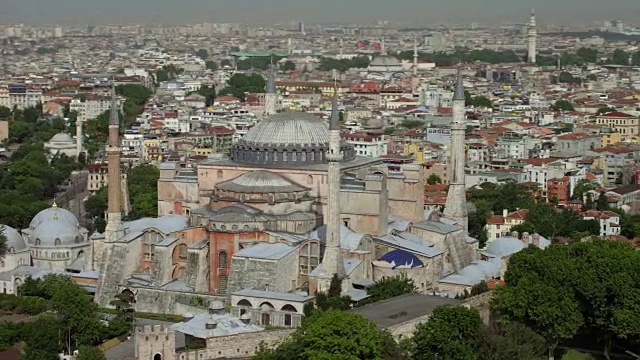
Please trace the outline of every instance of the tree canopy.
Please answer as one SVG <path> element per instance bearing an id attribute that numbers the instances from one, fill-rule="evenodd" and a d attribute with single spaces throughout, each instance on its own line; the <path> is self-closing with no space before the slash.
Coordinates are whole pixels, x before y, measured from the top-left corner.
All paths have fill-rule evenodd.
<path id="1" fill-rule="evenodd" d="M 236 73 L 227 81 L 227 86 L 220 91 L 218 95 L 231 95 L 242 100 L 244 100 L 246 92 L 257 93 L 265 93 L 266 80 L 261 75 L 257 74 L 252 74 L 248 75 L 241 73 Z"/>
<path id="2" fill-rule="evenodd" d="M 551 105 L 551 109 L 557 111 L 575 111 L 575 109 L 569 100 L 557 100 L 556 102 Z"/>

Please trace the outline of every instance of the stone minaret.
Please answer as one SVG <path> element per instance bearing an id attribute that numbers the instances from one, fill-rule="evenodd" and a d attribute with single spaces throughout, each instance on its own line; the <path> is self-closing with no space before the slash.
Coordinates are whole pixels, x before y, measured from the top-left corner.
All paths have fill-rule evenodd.
<path id="1" fill-rule="evenodd" d="M 527 61 L 532 64 L 536 64 L 537 46 L 537 30 L 535 13 L 534 9 L 532 9 L 528 26 L 527 38 L 528 44 L 528 57 Z"/>
<path id="2" fill-rule="evenodd" d="M 386 52 L 385 39 L 386 38 L 382 37 L 381 42 L 381 55 L 387 55 Z"/>
<path id="3" fill-rule="evenodd" d="M 275 67 L 273 63 L 269 67 L 268 80 L 266 85 L 265 104 L 265 115 L 268 116 L 275 115 L 277 112 L 277 95 L 275 79 Z"/>
<path id="4" fill-rule="evenodd" d="M 76 156 L 79 158 L 83 151 L 83 132 L 82 125 L 83 127 L 82 120 L 78 118 L 77 118 L 76 121 Z"/>
<path id="5" fill-rule="evenodd" d="M 318 281 L 318 290 L 323 291 L 327 291 L 329 287 L 330 281 L 333 275 L 337 274 L 340 278 L 344 278 L 345 274 L 344 264 L 341 253 L 340 238 L 340 204 L 339 200 L 340 192 L 340 163 L 342 156 L 340 149 L 341 138 L 338 121 L 337 90 L 334 90 L 334 97 L 332 103 L 332 107 L 329 130 L 329 152 L 325 155 L 328 162 L 328 206 L 326 238 L 324 256 L 322 263 L 322 274 Z"/>
<path id="6" fill-rule="evenodd" d="M 414 44 L 413 63 L 413 76 L 416 77 L 418 72 L 418 52 L 417 39 L 415 35 L 414 38 Z"/>
<path id="7" fill-rule="evenodd" d="M 453 102 L 453 118 L 451 127 L 450 170 L 450 182 L 444 212 L 444 216 L 453 220 L 463 227 L 466 235 L 468 229 L 468 216 L 466 206 L 465 179 L 465 132 L 466 128 L 465 101 L 464 91 L 460 75 L 458 73 L 458 77 Z"/>
<path id="8" fill-rule="evenodd" d="M 124 231 L 122 223 L 121 202 L 122 198 L 121 185 L 121 172 L 120 155 L 121 153 L 119 135 L 119 118 L 115 86 L 112 86 L 111 93 L 111 105 L 109 123 L 109 137 L 106 149 L 108 160 L 108 207 L 107 222 L 105 230 L 105 241 L 110 242 L 115 241 L 124 236 Z"/>

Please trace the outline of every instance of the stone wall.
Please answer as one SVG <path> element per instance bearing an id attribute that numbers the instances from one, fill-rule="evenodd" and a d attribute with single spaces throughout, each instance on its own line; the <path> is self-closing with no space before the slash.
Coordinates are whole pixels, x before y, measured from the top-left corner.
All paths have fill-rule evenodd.
<path id="1" fill-rule="evenodd" d="M 206 340 L 206 348 L 194 350 L 175 350 L 175 332 L 168 327 L 159 325 L 147 326 L 136 328 L 135 337 L 135 349 L 136 359 L 152 359 L 156 354 L 160 354 L 163 360 L 194 360 L 248 357 L 254 355 L 261 345 L 269 347 L 276 345 L 289 336 L 294 331 L 293 329 L 266 331 L 211 338 Z"/>
<path id="2" fill-rule="evenodd" d="M 183 292 L 158 289 L 141 287 L 121 287 L 120 290 L 128 289 L 134 293 L 136 302 L 134 306 L 134 311 L 143 312 L 184 315 L 186 313 L 195 313 L 206 312 L 206 308 L 211 301 L 215 300 L 224 301 L 226 297 L 190 292 Z M 203 298 L 205 306 L 197 307 L 198 302 L 202 302 Z"/>

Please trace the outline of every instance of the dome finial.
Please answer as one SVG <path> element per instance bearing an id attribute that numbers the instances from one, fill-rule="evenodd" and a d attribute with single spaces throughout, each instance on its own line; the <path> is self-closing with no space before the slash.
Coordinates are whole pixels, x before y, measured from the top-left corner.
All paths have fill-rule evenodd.
<path id="1" fill-rule="evenodd" d="M 296 101 L 295 96 L 292 96 L 292 100 L 291 104 L 289 108 L 292 111 L 296 111 Z"/>
<path id="2" fill-rule="evenodd" d="M 57 208 L 56 198 L 54 194 L 53 204 L 52 202 L 52 208 Z"/>

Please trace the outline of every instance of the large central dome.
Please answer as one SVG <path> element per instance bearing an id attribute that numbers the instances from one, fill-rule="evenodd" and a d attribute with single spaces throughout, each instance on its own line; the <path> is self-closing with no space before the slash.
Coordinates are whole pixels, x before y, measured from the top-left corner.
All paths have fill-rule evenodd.
<path id="1" fill-rule="evenodd" d="M 321 163 L 325 162 L 325 154 L 328 150 L 329 132 L 327 123 L 318 117 L 307 113 L 290 111 L 279 113 L 258 123 L 240 140 L 234 145 L 231 157 L 233 161 L 240 163 L 262 165 L 293 166 L 300 164 Z M 344 161 L 352 160 L 355 156 L 354 146 L 343 141 L 341 145 L 341 150 L 344 155 Z"/>
<path id="2" fill-rule="evenodd" d="M 245 135 L 243 139 L 246 143 L 275 145 L 280 144 L 284 146 L 291 145 L 306 145 L 311 146 L 316 145 L 327 144 L 329 140 L 328 127 L 326 123 L 321 119 L 311 114 L 300 112 L 283 112 L 275 115 L 258 123 Z"/>

